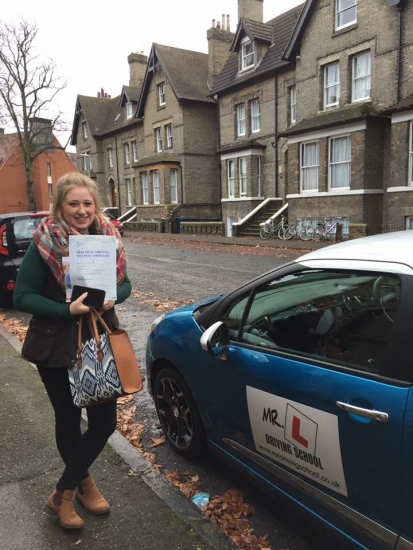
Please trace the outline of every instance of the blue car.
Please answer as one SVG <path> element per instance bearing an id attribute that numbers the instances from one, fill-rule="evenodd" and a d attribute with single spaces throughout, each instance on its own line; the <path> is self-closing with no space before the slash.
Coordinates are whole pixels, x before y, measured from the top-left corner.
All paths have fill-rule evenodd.
<path id="1" fill-rule="evenodd" d="M 372 550 L 413 550 L 413 336 L 413 231 L 403 231 L 351 240 L 315 251 L 257 278 L 227 295 L 215 297 L 161 316 L 153 322 L 147 345 L 148 388 L 152 395 L 162 427 L 169 442 L 177 452 L 189 458 L 199 456 L 208 447 L 275 494 L 282 494 L 360 548 Z"/>

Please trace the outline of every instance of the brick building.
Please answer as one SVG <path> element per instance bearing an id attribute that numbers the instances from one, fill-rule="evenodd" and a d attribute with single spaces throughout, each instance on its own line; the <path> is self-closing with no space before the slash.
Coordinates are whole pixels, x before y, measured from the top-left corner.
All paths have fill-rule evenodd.
<path id="1" fill-rule="evenodd" d="M 28 211 L 29 207 L 26 186 L 26 178 L 22 151 L 16 133 L 5 134 L 3 129 L 0 129 L 0 213 L 7 213 Z M 66 173 L 77 170 L 70 157 L 63 149 L 61 145 L 51 132 L 51 120 L 35 118 L 31 120 L 31 124 L 35 123 L 47 129 L 48 138 L 52 140 L 51 147 L 42 152 L 34 159 L 32 167 L 32 180 L 34 184 L 34 197 L 37 210 L 51 210 L 54 186 L 59 178 Z M 37 150 L 34 142 L 33 151 Z M 39 147 L 44 148 L 44 144 L 39 144 Z"/>
<path id="2" fill-rule="evenodd" d="M 283 104 L 284 112 L 280 119 L 280 158 L 290 219 L 324 220 L 329 217 L 338 218 L 343 222 L 346 233 L 351 225 L 358 225 L 364 232 L 372 234 L 386 230 L 389 223 L 402 228 L 413 213 L 413 203 L 410 193 L 412 182 L 407 173 L 411 148 L 411 128 L 412 112 L 408 115 L 409 103 L 406 99 L 413 91 L 412 69 L 408 61 L 411 55 L 412 34 L 408 22 L 413 20 L 413 2 L 377 0 L 308 0 L 305 4 L 293 34 L 284 54 L 285 59 L 295 63 L 295 83 L 289 86 L 279 81 L 285 93 Z"/>

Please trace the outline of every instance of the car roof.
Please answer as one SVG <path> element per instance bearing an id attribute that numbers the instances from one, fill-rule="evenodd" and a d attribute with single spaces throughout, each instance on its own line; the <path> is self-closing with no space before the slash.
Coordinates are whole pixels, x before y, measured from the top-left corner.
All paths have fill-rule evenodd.
<path id="1" fill-rule="evenodd" d="M 299 263 L 316 260 L 353 260 L 363 262 L 368 261 L 392 263 L 406 265 L 413 269 L 413 231 L 409 230 L 381 234 L 365 237 L 355 239 L 325 247 L 299 257 L 295 261 Z"/>
<path id="2" fill-rule="evenodd" d="M 30 211 L 26 212 L 22 212 L 8 213 L 0 214 L 0 219 L 13 218 L 20 216 L 39 216 L 37 215 L 45 216 L 50 215 L 50 211 Z"/>

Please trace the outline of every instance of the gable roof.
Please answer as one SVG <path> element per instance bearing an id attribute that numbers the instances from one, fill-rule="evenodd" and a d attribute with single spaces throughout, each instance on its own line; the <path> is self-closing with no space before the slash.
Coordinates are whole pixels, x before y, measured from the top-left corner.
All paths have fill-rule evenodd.
<path id="1" fill-rule="evenodd" d="M 311 14 L 313 7 L 315 3 L 315 0 L 306 0 L 301 12 L 295 28 L 286 47 L 285 51 L 283 55 L 283 59 L 287 60 L 291 59 L 292 55 L 296 50 L 299 44 L 301 38 Z"/>
<path id="2" fill-rule="evenodd" d="M 144 109 L 144 105 L 151 81 L 157 66 L 161 66 L 166 76 L 175 96 L 178 101 L 187 100 L 211 103 L 214 101 L 208 96 L 210 91 L 207 85 L 208 69 L 208 54 L 161 45 L 153 43 L 148 59 L 148 63 L 138 107 L 135 116 L 141 117 Z"/>
<path id="3" fill-rule="evenodd" d="M 90 133 L 94 136 L 102 136 L 110 133 L 116 130 L 122 129 L 136 123 L 138 121 L 133 117 L 126 119 L 126 108 L 121 104 L 122 94 L 113 98 L 85 96 L 83 95 L 78 95 L 76 105 L 74 120 L 72 129 L 71 144 L 76 146 L 78 128 L 82 112 L 87 122 Z M 131 97 L 139 97 L 140 89 L 123 86 L 123 92 L 126 87 Z"/>
<path id="4" fill-rule="evenodd" d="M 126 102 L 131 101 L 137 103 L 139 99 L 141 90 L 141 87 L 138 88 L 124 85 L 122 88 L 120 103 L 123 107 L 125 103 Z"/>
<path id="5" fill-rule="evenodd" d="M 304 4 L 300 4 L 266 23 L 260 23 L 245 19 L 241 19 L 231 47 L 233 51 L 230 55 L 211 92 L 211 96 L 243 84 L 256 77 L 285 66 L 288 63 L 282 57 L 300 14 Z M 234 50 L 239 48 L 240 40 L 246 35 L 253 40 L 260 40 L 271 44 L 268 50 L 256 66 L 247 72 L 239 73 L 238 68 L 238 52 Z"/>

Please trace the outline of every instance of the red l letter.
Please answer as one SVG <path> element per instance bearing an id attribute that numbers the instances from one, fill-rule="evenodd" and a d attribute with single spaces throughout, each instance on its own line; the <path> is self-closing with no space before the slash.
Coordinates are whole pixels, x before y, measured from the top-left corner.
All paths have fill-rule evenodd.
<path id="1" fill-rule="evenodd" d="M 297 441 L 303 446 L 308 449 L 308 441 L 301 435 L 300 434 L 300 427 L 301 421 L 298 417 L 294 416 L 293 415 L 292 433 L 292 437 Z"/>

